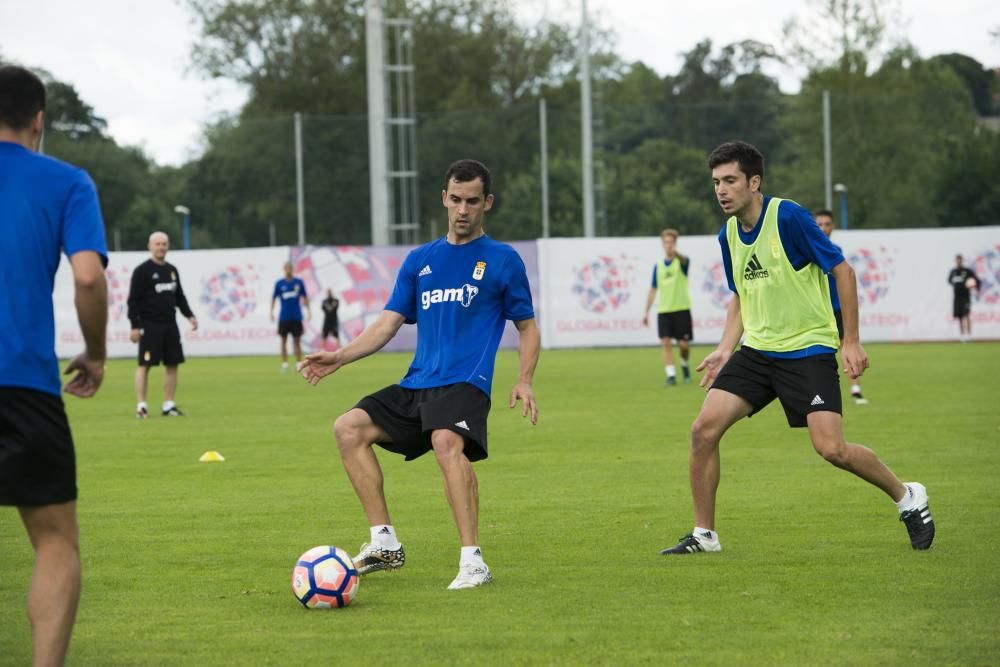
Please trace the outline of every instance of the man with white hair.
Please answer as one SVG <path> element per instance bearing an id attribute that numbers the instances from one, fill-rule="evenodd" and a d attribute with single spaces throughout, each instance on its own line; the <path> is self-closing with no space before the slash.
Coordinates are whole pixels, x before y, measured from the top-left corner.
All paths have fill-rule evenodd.
<path id="1" fill-rule="evenodd" d="M 188 319 L 193 330 L 198 329 L 198 322 L 189 306 L 181 285 L 177 268 L 164 260 L 170 245 L 168 235 L 158 230 L 150 235 L 148 245 L 152 257 L 133 270 L 128 300 L 128 317 L 131 323 L 130 341 L 139 344 L 135 384 L 137 402 L 136 417 L 145 420 L 149 415 L 146 399 L 149 370 L 162 362 L 165 368 L 162 416 L 183 416 L 174 401 L 177 384 L 178 365 L 185 360 L 175 313 L 176 308 Z"/>

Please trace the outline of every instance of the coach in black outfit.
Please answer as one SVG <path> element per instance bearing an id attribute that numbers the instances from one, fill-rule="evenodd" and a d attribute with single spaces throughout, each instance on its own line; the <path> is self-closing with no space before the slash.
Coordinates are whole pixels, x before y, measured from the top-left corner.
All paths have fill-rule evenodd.
<path id="1" fill-rule="evenodd" d="M 190 308 L 181 286 L 178 269 L 165 261 L 169 245 L 168 236 L 162 232 L 154 232 L 149 239 L 151 258 L 137 267 L 132 274 L 128 303 L 128 316 L 131 323 L 130 341 L 139 343 L 138 366 L 135 376 L 135 386 L 137 401 L 137 418 L 148 419 L 146 399 L 149 369 L 161 363 L 165 366 L 164 390 L 162 416 L 183 416 L 174 403 L 177 380 L 178 365 L 185 360 L 175 313 L 176 308 L 189 320 L 193 330 L 197 330 L 198 322 Z"/>

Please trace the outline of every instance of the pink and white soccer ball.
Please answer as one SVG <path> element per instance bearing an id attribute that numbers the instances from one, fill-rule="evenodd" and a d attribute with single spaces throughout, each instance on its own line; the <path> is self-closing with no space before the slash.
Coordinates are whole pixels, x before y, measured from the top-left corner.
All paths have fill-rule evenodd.
<path id="1" fill-rule="evenodd" d="M 301 555 L 294 566 L 291 579 L 293 593 L 303 606 L 310 609 L 321 608 L 341 608 L 349 605 L 357 593 L 359 582 L 358 572 L 350 556 L 343 550 L 334 546 L 315 546 Z"/>

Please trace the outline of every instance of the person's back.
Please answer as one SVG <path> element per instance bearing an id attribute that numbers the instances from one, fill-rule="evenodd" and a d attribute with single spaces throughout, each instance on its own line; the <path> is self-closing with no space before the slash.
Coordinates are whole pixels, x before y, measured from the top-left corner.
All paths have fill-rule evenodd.
<path id="1" fill-rule="evenodd" d="M 0 66 L 0 311 L 0 479 L 0 505 L 16 507 L 35 553 L 34 568 L 27 599 L 35 665 L 63 665 L 79 600 L 81 574 L 76 503 L 77 495 L 75 453 L 61 392 L 85 398 L 94 395 L 102 384 L 106 354 L 107 295 L 104 268 L 108 257 L 95 187 L 84 171 L 37 154 L 43 132 L 46 96 L 44 84 L 37 76 L 20 67 Z M 62 250 L 68 258 L 75 285 L 75 302 L 86 350 L 67 365 L 70 380 L 61 388 L 56 356 L 52 293 L 54 279 Z"/>
<path id="2" fill-rule="evenodd" d="M 0 284 L 17 287 L 0 291 L 0 343 L 5 351 L 0 357 L 0 385 L 30 388 L 58 395 L 60 391 L 59 373 L 53 343 L 55 336 L 52 296 L 54 277 L 59 265 L 61 248 L 70 256 L 78 250 L 104 246 L 103 229 L 92 226 L 64 225 L 66 219 L 86 219 L 100 216 L 93 182 L 83 170 L 31 151 L 22 145 L 10 142 L 0 142 L 0 248 Z"/>

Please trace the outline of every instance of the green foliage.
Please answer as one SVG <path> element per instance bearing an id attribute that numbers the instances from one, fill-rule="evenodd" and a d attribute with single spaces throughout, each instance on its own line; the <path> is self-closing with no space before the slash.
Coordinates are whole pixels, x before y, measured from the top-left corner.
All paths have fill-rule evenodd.
<path id="1" fill-rule="evenodd" d="M 330 423 L 365 394 L 400 378 L 410 356 L 382 353 L 345 368 L 313 389 L 294 375 L 280 375 L 274 358 L 191 359 L 182 369 L 179 399 L 188 417 L 139 421 L 132 417 L 134 360 L 111 361 L 102 391 L 92 400 L 66 399 L 78 455 L 83 593 L 68 665 L 296 665 L 328 662 L 415 665 L 673 665 L 889 665 L 988 664 L 1000 651 L 995 625 L 1000 573 L 995 566 L 1000 532 L 994 517 L 1000 394 L 1000 345 L 872 345 L 873 366 L 864 379 L 870 406 L 844 405 L 847 438 L 870 445 L 903 478 L 926 483 L 939 530 L 931 551 L 913 552 L 891 502 L 880 492 L 816 456 L 803 429 L 788 429 L 778 403 L 733 427 L 723 441 L 718 517 L 723 552 L 668 560 L 657 553 L 692 528 L 688 475 L 689 427 L 705 395 L 695 384 L 663 388 L 659 348 L 549 351 L 543 354 L 535 384 L 542 415 L 535 428 L 506 406 L 505 396 L 517 374 L 516 354 L 504 351 L 498 358 L 488 460 L 476 465 L 481 501 L 481 544 L 496 581 L 479 591 L 445 591 L 458 566 L 458 539 L 433 455 L 409 463 L 380 452 L 391 517 L 408 552 L 402 571 L 363 577 L 356 602 L 342 611 L 303 611 L 290 592 L 290 574 L 296 556 L 315 545 L 334 543 L 353 553 L 367 537 L 367 522 L 339 461 Z M 31 548 L 14 508 L 0 508 L 0 663 L 31 664 L 25 600 L 32 563 Z M 150 401 L 159 402 L 162 369 L 152 371 Z M 220 450 L 225 463 L 197 463 L 205 450 Z M 708 350 L 694 347 L 693 364 Z"/>

